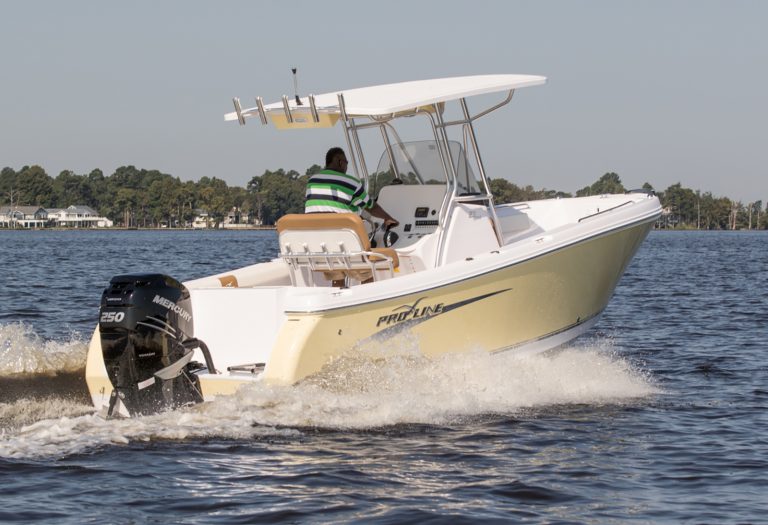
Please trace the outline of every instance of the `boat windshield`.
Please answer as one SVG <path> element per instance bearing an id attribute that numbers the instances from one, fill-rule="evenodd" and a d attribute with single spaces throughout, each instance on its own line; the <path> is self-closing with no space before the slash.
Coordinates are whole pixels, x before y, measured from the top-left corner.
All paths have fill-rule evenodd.
<path id="1" fill-rule="evenodd" d="M 389 147 L 389 151 L 385 150 L 381 157 L 376 170 L 370 177 L 370 194 L 377 198 L 379 192 L 382 187 L 392 184 L 395 179 L 399 179 L 403 184 L 417 185 L 424 184 L 446 184 L 446 177 L 436 141 L 425 140 L 395 144 Z M 479 192 L 479 188 L 460 142 L 449 141 L 451 156 L 455 163 L 459 194 L 473 194 Z M 396 178 L 390 161 L 390 151 L 399 174 Z"/>

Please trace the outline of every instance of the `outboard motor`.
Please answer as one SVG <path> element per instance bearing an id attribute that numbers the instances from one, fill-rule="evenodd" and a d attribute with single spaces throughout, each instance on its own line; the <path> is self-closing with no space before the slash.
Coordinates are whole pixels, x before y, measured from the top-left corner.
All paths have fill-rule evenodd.
<path id="1" fill-rule="evenodd" d="M 194 349 L 199 347 L 204 355 L 209 373 L 215 373 L 209 351 L 203 342 L 189 337 L 193 330 L 190 293 L 179 281 L 161 274 L 116 275 L 102 294 L 99 318 L 99 326 L 103 357 L 108 376 L 113 386 L 107 418 L 117 414 L 121 403 L 131 416 L 150 414 L 175 407 L 202 402 L 203 398 L 198 377 L 194 372 L 204 366 L 191 361 Z"/>

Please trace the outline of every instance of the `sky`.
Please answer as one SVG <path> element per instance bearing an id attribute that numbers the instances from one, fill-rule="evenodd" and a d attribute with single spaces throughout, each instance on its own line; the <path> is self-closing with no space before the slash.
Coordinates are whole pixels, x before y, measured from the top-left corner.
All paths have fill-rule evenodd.
<path id="1" fill-rule="evenodd" d="M 298 67 L 300 94 L 333 92 L 363 86 L 422 79 L 497 73 L 546 75 L 547 85 L 518 90 L 512 104 L 477 122 L 477 133 L 488 175 L 522 185 L 573 192 L 593 183 L 606 172 L 617 172 L 626 188 L 640 188 L 646 181 L 659 191 L 674 183 L 744 202 L 768 199 L 768 2 L 757 0 L 464 1 L 440 0 L 336 1 L 80 1 L 0 0 L 0 168 L 40 164 L 51 177 L 67 169 L 83 175 L 98 167 L 107 175 L 123 164 L 158 170 L 189 181 L 214 176 L 241 187 L 268 169 L 304 170 L 322 162 L 329 146 L 344 145 L 342 129 L 278 131 L 252 120 L 245 126 L 223 121 L 235 95 L 248 107 L 258 95 L 268 103 L 294 93 L 290 68 Z"/>

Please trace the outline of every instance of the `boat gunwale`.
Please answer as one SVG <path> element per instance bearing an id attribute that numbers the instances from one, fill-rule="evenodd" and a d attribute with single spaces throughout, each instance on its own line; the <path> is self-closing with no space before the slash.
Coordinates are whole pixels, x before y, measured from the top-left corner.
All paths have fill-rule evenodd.
<path id="1" fill-rule="evenodd" d="M 531 254 L 521 259 L 501 264 L 457 279 L 453 279 L 447 282 L 413 290 L 406 291 L 381 297 L 372 298 L 343 305 L 326 308 L 302 309 L 284 309 L 284 315 L 309 315 L 333 312 L 350 308 L 354 308 L 383 301 L 431 291 L 471 280 L 552 254 L 562 251 L 582 242 L 593 240 L 649 223 L 655 222 L 661 214 L 661 207 L 655 209 L 654 213 L 645 215 L 634 221 L 605 230 L 593 235 L 572 239 L 551 249 Z M 421 271 L 411 275 L 421 275 L 428 271 Z M 442 268 L 434 268 L 431 272 L 438 271 Z M 546 236 L 548 232 L 541 232 L 541 236 Z M 502 247 L 496 251 L 501 253 Z M 333 296 L 338 297 L 337 291 Z"/>

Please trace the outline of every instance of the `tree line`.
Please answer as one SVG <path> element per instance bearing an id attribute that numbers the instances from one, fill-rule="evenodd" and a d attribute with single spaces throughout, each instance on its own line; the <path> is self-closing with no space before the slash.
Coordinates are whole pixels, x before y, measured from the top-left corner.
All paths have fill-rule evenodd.
<path id="1" fill-rule="evenodd" d="M 761 199 L 746 204 L 723 197 L 717 197 L 710 193 L 683 187 L 679 181 L 662 191 L 656 190 L 647 182 L 640 188 L 625 188 L 618 174 L 609 172 L 600 177 L 596 182 L 577 191 L 577 197 L 639 190 L 653 192 L 660 198 L 664 213 L 656 225 L 660 228 L 679 229 L 731 230 L 742 229 L 768 229 L 768 218 Z M 504 179 L 493 179 L 490 183 L 496 202 L 501 203 L 559 197 L 572 197 L 570 193 L 553 190 L 536 190 L 531 186 L 520 187 Z"/>
<path id="2" fill-rule="evenodd" d="M 48 208 L 63 208 L 75 204 L 89 206 L 118 225 L 143 227 L 182 226 L 191 222 L 200 210 L 206 210 L 213 224 L 220 223 L 233 209 L 237 216 L 248 215 L 256 224 L 273 225 L 282 214 L 303 212 L 306 181 L 322 168 L 314 164 L 302 174 L 293 170 L 266 170 L 263 174 L 252 177 L 245 188 L 230 185 L 216 177 L 203 177 L 198 181 L 182 181 L 177 177 L 154 170 L 139 169 L 133 166 L 123 166 L 107 177 L 99 168 L 82 175 L 65 169 L 55 177 L 49 176 L 41 166 L 33 165 L 16 170 L 7 167 L 0 171 L 0 203 Z M 684 187 L 678 182 L 657 193 L 665 211 L 657 226 L 664 228 L 691 229 L 767 229 L 768 223 L 761 199 L 747 204 Z M 519 186 L 505 179 L 491 179 L 490 184 L 496 204 L 559 197 L 572 197 L 570 193 L 555 190 L 537 189 L 530 185 Z M 576 196 L 597 195 L 607 193 L 623 193 L 627 190 L 616 173 L 610 172 L 603 175 L 594 183 L 577 191 Z M 648 182 L 640 190 L 655 191 Z"/>

